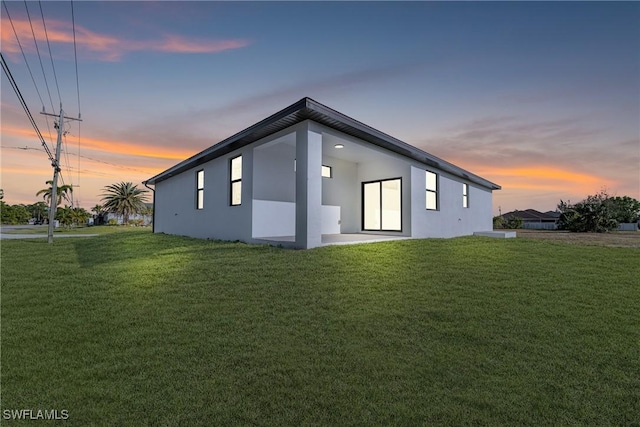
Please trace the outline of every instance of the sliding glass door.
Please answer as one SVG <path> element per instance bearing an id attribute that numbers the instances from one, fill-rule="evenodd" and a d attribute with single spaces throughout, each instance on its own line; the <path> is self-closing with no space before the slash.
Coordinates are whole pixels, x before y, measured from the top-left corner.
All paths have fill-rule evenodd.
<path id="1" fill-rule="evenodd" d="M 368 182 L 362 183 L 363 207 L 362 216 L 363 226 L 363 230 L 370 231 L 402 231 L 402 217 L 401 178 L 391 179 Z"/>

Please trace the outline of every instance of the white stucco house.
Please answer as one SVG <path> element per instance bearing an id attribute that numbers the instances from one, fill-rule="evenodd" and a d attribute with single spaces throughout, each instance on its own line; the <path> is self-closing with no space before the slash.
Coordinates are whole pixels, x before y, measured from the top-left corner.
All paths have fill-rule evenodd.
<path id="1" fill-rule="evenodd" d="M 149 179 L 144 184 L 154 186 L 154 232 L 224 240 L 236 240 L 252 243 L 272 243 L 294 248 L 311 248 L 333 243 L 392 238 L 452 237 L 492 230 L 492 192 L 500 186 L 379 131 L 309 98 L 303 99 Z"/>

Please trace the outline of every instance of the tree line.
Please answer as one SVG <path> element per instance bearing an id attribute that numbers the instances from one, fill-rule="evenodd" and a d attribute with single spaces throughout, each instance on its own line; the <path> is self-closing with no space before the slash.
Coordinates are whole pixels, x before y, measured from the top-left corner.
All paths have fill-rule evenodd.
<path id="1" fill-rule="evenodd" d="M 558 229 L 579 232 L 606 232 L 614 230 L 622 223 L 635 223 L 640 221 L 640 202 L 637 200 L 628 196 L 616 197 L 611 197 L 604 189 L 595 195 L 590 195 L 580 202 L 573 204 L 568 201 L 566 202 L 561 200 L 558 206 L 558 210 L 561 214 L 558 220 Z"/>
<path id="2" fill-rule="evenodd" d="M 607 232 L 617 229 L 620 223 L 640 223 L 640 202 L 628 196 L 621 196 L 612 197 L 604 189 L 597 194 L 588 196 L 583 200 L 577 203 L 561 200 L 556 209 L 560 214 L 556 224 L 558 230 L 564 230 L 576 232 Z M 505 229 L 518 229 L 523 227 L 523 218 L 512 216 L 505 218 L 497 215 L 493 220 L 494 228 Z"/>
<path id="3" fill-rule="evenodd" d="M 106 213 L 114 213 L 123 217 L 123 224 L 128 224 L 132 215 L 149 213 L 146 204 L 148 191 L 140 189 L 130 182 L 122 182 L 104 187 L 101 200 L 104 204 L 95 206 L 91 209 L 97 216 Z M 45 181 L 50 186 L 37 192 L 35 196 L 42 196 L 44 201 L 40 201 L 32 204 L 23 204 L 9 205 L 0 199 L 0 215 L 2 224 L 27 224 L 32 219 L 37 223 L 44 223 L 48 218 L 52 194 L 52 181 Z M 65 206 L 56 208 L 56 218 L 64 227 L 71 227 L 86 223 L 92 216 L 88 211 L 80 207 L 75 207 L 65 204 Z M 60 206 L 64 202 L 71 204 L 72 187 L 68 185 L 57 186 L 56 199 L 56 206 Z"/>

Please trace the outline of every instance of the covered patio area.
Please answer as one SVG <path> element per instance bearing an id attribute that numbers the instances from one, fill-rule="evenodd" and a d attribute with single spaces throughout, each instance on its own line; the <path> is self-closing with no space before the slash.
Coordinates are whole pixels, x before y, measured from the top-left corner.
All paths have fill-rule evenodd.
<path id="1" fill-rule="evenodd" d="M 303 122 L 295 128 L 277 135 L 255 148 L 253 153 L 252 218 L 251 236 L 253 240 L 272 242 L 282 246 L 310 247 L 386 240 L 410 236 L 410 219 L 408 205 L 410 199 L 408 179 L 409 167 L 407 163 L 374 147 L 366 146 L 363 141 L 317 124 Z M 402 207 L 403 191 L 406 210 Z"/>

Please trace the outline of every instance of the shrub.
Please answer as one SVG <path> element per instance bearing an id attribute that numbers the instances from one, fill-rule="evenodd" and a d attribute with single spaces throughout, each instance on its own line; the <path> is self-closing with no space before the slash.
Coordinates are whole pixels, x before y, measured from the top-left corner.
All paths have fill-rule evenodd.
<path id="1" fill-rule="evenodd" d="M 557 208 L 561 213 L 558 223 L 558 229 L 576 232 L 607 232 L 616 229 L 619 223 L 615 217 L 614 203 L 605 191 L 602 191 L 595 195 L 590 195 L 582 201 L 573 205 L 568 202 L 561 201 Z"/>
<path id="2" fill-rule="evenodd" d="M 615 220 L 620 223 L 634 223 L 640 221 L 640 202 L 637 200 L 628 196 L 621 197 L 614 197 L 609 199 Z"/>
<path id="3" fill-rule="evenodd" d="M 493 218 L 493 225 L 494 229 L 518 229 L 522 228 L 523 224 L 523 219 L 515 216 L 510 216 L 506 218 L 501 216 L 497 216 Z"/>
<path id="4" fill-rule="evenodd" d="M 510 216 L 507 220 L 505 226 L 506 229 L 518 229 L 522 228 L 523 224 L 523 219 L 518 217 L 512 216 Z"/>
<path id="5" fill-rule="evenodd" d="M 27 224 L 31 216 L 25 205 L 8 205 L 3 200 L 0 204 L 0 208 L 1 222 L 4 224 L 10 224 L 14 225 L 19 224 Z"/>

